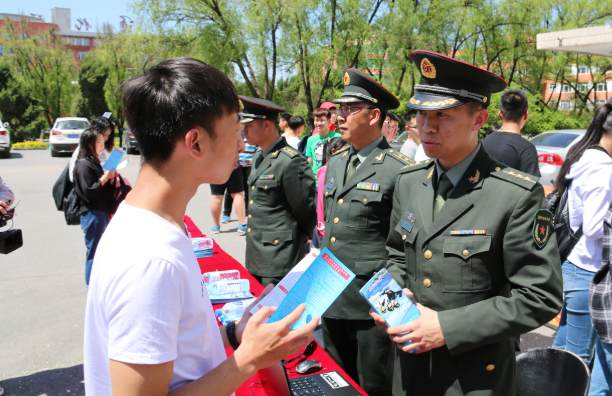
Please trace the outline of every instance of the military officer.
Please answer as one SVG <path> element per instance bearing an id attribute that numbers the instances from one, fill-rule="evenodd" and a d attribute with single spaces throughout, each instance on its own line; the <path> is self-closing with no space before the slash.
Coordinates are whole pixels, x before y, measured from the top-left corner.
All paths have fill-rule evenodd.
<path id="1" fill-rule="evenodd" d="M 516 374 L 513 336 L 527 332 L 548 322 L 559 312 L 562 302 L 562 278 L 556 239 L 551 222 L 552 214 L 545 209 L 543 189 L 537 178 L 510 168 L 491 158 L 478 139 L 478 132 L 488 119 L 487 107 L 493 92 L 501 92 L 507 85 L 502 78 L 490 72 L 442 55 L 426 51 L 415 51 L 410 55 L 423 76 L 407 106 L 417 110 L 417 125 L 425 152 L 432 159 L 406 167 L 399 172 L 396 186 L 387 247 L 389 254 L 387 268 L 394 278 L 408 289 L 423 316 L 411 323 L 386 329 L 391 338 L 398 346 L 393 385 L 393 395 L 466 395 L 516 395 Z M 386 328 L 381 317 L 371 312 L 379 326 Z"/>
<path id="2" fill-rule="evenodd" d="M 277 132 L 277 117 L 286 110 L 268 100 L 240 96 L 241 120 L 244 135 L 249 143 L 260 147 L 252 159 L 252 171 L 248 180 L 247 198 L 249 203 L 248 220 L 246 238 L 246 268 L 264 287 L 271 283 L 278 283 L 305 255 L 304 242 L 311 238 L 316 222 L 316 209 L 314 201 L 315 185 L 314 176 L 306 159 L 290 146 Z"/>
<path id="3" fill-rule="evenodd" d="M 392 150 L 380 132 L 388 110 L 397 108 L 400 102 L 381 85 L 359 70 L 350 68 L 344 70 L 344 92 L 334 103 L 339 104 L 338 113 L 339 129 L 343 139 L 351 144 L 350 148 L 336 153 L 329 161 L 323 193 L 325 197 L 324 205 L 326 230 L 322 246 L 327 248 L 357 276 L 326 312 L 323 319 L 324 348 L 344 370 L 371 396 L 391 394 L 391 382 L 394 348 L 384 331 L 376 327 L 368 314 L 369 304 L 358 292 L 371 277 L 386 265 L 385 241 L 388 233 L 392 199 L 397 171 L 413 161 L 396 150 Z"/>

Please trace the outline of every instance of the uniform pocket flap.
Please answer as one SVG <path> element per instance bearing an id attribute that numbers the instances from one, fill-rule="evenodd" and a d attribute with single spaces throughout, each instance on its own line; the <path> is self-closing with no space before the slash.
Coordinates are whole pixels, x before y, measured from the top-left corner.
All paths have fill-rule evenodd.
<path id="1" fill-rule="evenodd" d="M 263 189 L 265 189 L 278 186 L 278 181 L 276 180 L 258 180 L 257 187 Z"/>
<path id="2" fill-rule="evenodd" d="M 397 225 L 396 225 L 395 229 L 401 236 L 402 240 L 406 243 L 413 244 L 420 229 L 416 227 L 405 218 L 401 218 Z"/>
<path id="3" fill-rule="evenodd" d="M 379 271 L 383 268 L 385 268 L 387 263 L 387 258 L 383 259 L 376 259 L 364 261 L 356 261 L 355 264 L 354 271 L 356 275 L 369 276 L 373 276 Z"/>
<path id="4" fill-rule="evenodd" d="M 381 192 L 369 191 L 364 191 L 358 194 L 350 194 L 352 195 L 351 200 L 354 201 L 358 201 L 365 205 L 367 205 L 374 202 L 381 202 L 383 197 L 383 193 Z"/>
<path id="5" fill-rule="evenodd" d="M 291 242 L 293 239 L 292 232 L 289 230 L 280 230 L 272 232 L 262 232 L 262 241 L 264 245 L 268 244 L 275 245 L 279 245 L 284 242 Z"/>
<path id="6" fill-rule="evenodd" d="M 464 259 L 468 259 L 476 254 L 489 251 L 491 243 L 491 235 L 479 235 L 477 236 L 451 236 L 445 237 L 443 252 L 446 254 L 452 254 L 460 257 Z"/>

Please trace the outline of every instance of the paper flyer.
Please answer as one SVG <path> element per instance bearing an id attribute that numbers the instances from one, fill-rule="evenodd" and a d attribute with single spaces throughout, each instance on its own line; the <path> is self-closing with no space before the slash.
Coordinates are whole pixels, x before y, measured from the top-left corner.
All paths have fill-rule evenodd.
<path id="1" fill-rule="evenodd" d="M 103 167 L 103 169 L 110 171 L 116 169 L 124 154 L 124 151 L 118 148 L 114 148 L 111 154 L 108 159 L 105 163 Z"/>
<path id="2" fill-rule="evenodd" d="M 133 157 L 131 157 L 127 159 L 122 161 L 117 165 L 116 170 L 120 170 L 126 167 L 128 163 L 132 158 Z"/>
<path id="3" fill-rule="evenodd" d="M 287 290 L 287 294 L 278 307 L 276 312 L 271 316 L 268 322 L 272 323 L 282 319 L 295 310 L 300 304 L 305 303 L 307 308 L 302 315 L 289 329 L 296 329 L 308 323 L 315 317 L 320 317 L 344 290 L 356 275 L 337 259 L 328 249 L 324 248 L 319 255 L 308 267 L 295 283 L 291 290 Z"/>
<path id="4" fill-rule="evenodd" d="M 362 295 L 377 312 L 380 315 L 385 319 L 387 325 L 391 327 L 410 322 L 420 317 L 420 313 L 417 307 L 388 272 L 386 269 L 382 269 L 359 291 Z"/>

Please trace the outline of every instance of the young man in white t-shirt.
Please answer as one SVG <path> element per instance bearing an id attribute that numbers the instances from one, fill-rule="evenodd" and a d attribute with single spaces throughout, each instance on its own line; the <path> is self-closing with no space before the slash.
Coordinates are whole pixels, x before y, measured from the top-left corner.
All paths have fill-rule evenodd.
<path id="1" fill-rule="evenodd" d="M 236 163 L 243 143 L 239 133 L 239 103 L 235 87 L 222 72 L 200 61 L 189 58 L 175 58 L 164 61 L 127 83 L 124 100 L 127 121 L 138 142 L 144 161 L 134 188 L 120 207 L 101 240 L 95 258 L 90 282 L 86 309 L 84 359 L 85 385 L 87 396 L 156 395 L 230 395 L 259 369 L 270 366 L 296 352 L 311 339 L 318 317 L 300 329 L 288 331 L 304 310 L 303 305 L 282 321 L 270 324 L 262 323 L 275 309 L 268 307 L 251 316 L 247 311 L 235 325 L 219 328 L 183 221 L 187 205 L 202 183 L 225 184 Z M 231 346 L 237 351 L 226 359 L 224 348 Z"/>

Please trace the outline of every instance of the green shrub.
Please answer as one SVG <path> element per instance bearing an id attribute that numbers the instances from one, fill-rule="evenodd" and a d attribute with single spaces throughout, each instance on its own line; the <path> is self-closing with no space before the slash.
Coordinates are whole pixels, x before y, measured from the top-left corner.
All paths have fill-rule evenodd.
<path id="1" fill-rule="evenodd" d="M 39 141 L 30 141 L 26 142 L 23 142 L 11 144 L 13 148 L 33 148 L 38 147 L 47 148 L 47 144 L 43 142 Z"/>

